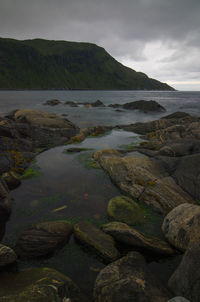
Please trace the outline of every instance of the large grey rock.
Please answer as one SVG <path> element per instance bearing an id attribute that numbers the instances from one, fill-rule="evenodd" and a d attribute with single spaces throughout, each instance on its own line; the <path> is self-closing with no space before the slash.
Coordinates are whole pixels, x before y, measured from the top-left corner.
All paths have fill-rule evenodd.
<path id="1" fill-rule="evenodd" d="M 126 256 L 110 264 L 100 271 L 95 282 L 94 291 L 94 302 L 128 302 L 132 301 L 137 302 L 166 302 L 170 298 L 170 294 L 166 288 L 162 284 L 148 269 L 145 262 L 144 258 L 140 254 L 136 252 L 131 252 Z"/>
<path id="2" fill-rule="evenodd" d="M 140 101 L 136 101 L 127 103 L 126 102 L 123 106 L 124 109 L 135 110 L 139 110 L 145 112 L 145 113 L 150 112 L 163 112 L 167 110 L 165 108 L 155 101 L 149 100 L 151 101 L 142 100 L 138 100 Z"/>
<path id="3" fill-rule="evenodd" d="M 178 249 L 182 251 L 186 250 L 191 242 L 195 242 L 196 240 L 200 239 L 200 206 L 192 204 L 185 203 L 185 204 L 180 205 L 171 211 L 165 218 L 163 222 L 162 229 L 165 236 L 170 243 Z"/>
<path id="4" fill-rule="evenodd" d="M 148 236 L 140 232 L 124 223 L 118 222 L 112 222 L 102 226 L 102 230 L 106 233 L 110 235 L 115 238 L 115 240 L 123 244 L 125 244 L 134 247 L 138 247 L 145 251 L 146 250 L 156 254 L 167 255 L 173 255 L 175 252 L 169 245 L 168 243 L 164 241 L 157 238 Z"/>
<path id="5" fill-rule="evenodd" d="M 176 297 L 175 297 L 169 300 L 168 302 L 191 302 L 183 297 L 178 296 Z"/>
<path id="6" fill-rule="evenodd" d="M 63 301 L 72 302 L 88 302 L 88 299 L 80 291 L 76 284 L 68 277 L 53 269 L 49 268 L 32 268 L 34 269 L 25 270 L 17 274 L 11 273 L 2 273 L 0 277 L 0 302 L 65 302 Z"/>
<path id="7" fill-rule="evenodd" d="M 17 256 L 15 252 L 10 247 L 0 244 L 0 267 L 2 267 L 13 263 L 17 260 Z"/>
<path id="8" fill-rule="evenodd" d="M 22 233 L 18 239 L 15 248 L 17 255 L 22 258 L 35 258 L 48 255 L 54 252 L 58 248 L 68 242 L 73 230 L 71 225 L 69 223 L 56 221 L 46 222 L 38 224 L 34 227 Z"/>
<path id="9" fill-rule="evenodd" d="M 184 255 L 180 264 L 174 273 L 171 277 L 169 281 L 169 286 L 172 291 L 177 295 L 183 296 L 190 300 L 192 302 L 199 302 L 200 300 L 200 269 L 199 271 L 200 265 L 200 239 L 189 246 L 185 254 Z"/>
<path id="10" fill-rule="evenodd" d="M 106 234 L 102 231 L 93 225 L 86 222 L 82 222 L 77 224 L 74 226 L 74 234 L 75 238 L 88 248 L 90 249 L 100 256 L 106 262 L 111 262 L 117 259 L 120 255 L 117 249 L 116 249 L 114 240 L 110 235 Z"/>
<path id="11" fill-rule="evenodd" d="M 141 201 L 152 207 L 157 211 L 161 213 L 167 213 L 175 207 L 182 203 L 191 202 L 191 199 L 188 194 L 181 189 L 169 175 L 161 164 L 157 161 L 153 159 L 141 157 L 129 156 L 122 157 L 120 153 L 115 150 L 102 150 L 94 153 L 94 157 L 102 167 L 108 173 L 115 184 L 124 192 L 133 197 L 133 199 Z"/>

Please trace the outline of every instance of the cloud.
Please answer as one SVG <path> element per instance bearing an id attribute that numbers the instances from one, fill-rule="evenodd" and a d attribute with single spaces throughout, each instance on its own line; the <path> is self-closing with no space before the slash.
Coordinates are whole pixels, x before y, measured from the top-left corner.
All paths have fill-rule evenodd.
<path id="1" fill-rule="evenodd" d="M 165 1 L 157 0 L 72 0 L 1 0 L 0 5 L 0 20 L 1 36 L 22 39 L 39 37 L 49 39 L 93 42 L 103 47 L 113 56 L 120 61 L 130 66 L 134 69 L 145 72 L 150 76 L 162 80 L 171 80 L 180 79 L 189 80 L 198 78 L 200 37 L 200 20 L 199 16 L 200 8 L 200 0 L 169 0 Z"/>

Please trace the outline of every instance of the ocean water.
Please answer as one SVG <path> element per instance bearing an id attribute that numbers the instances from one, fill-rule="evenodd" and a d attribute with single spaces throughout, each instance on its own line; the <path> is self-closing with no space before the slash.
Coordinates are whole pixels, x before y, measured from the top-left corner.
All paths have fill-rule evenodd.
<path id="1" fill-rule="evenodd" d="M 108 176 L 100 169 L 91 168 L 92 155 L 95 150 L 114 148 L 121 148 L 125 145 L 131 144 L 136 145 L 142 140 L 137 134 L 120 130 L 113 130 L 104 136 L 89 138 L 74 147 L 88 148 L 92 149 L 79 153 L 71 154 L 64 152 L 75 145 L 59 146 L 46 151 L 37 156 L 34 163 L 40 172 L 37 178 L 27 179 L 22 180 L 21 186 L 9 193 L 14 200 L 12 214 L 7 224 L 5 237 L 3 242 L 9 246 L 14 247 L 17 239 L 24 230 L 39 222 L 57 220 L 66 220 L 73 224 L 85 220 L 99 227 L 100 225 L 109 221 L 106 213 L 108 201 L 113 197 L 121 194 L 120 190 L 113 184 Z M 13 109 L 22 108 L 32 108 L 62 114 L 67 114 L 67 118 L 81 127 L 96 125 L 109 125 L 126 124 L 153 120 L 176 111 L 184 111 L 196 115 L 200 115 L 200 92 L 162 92 L 140 91 L 0 91 L 0 112 L 2 116 Z M 99 270 L 106 265 L 93 254 L 81 247 L 72 237 L 69 243 L 50 258 L 46 259 L 27 261 L 18 260 L 18 271 L 27 268 L 45 266 L 54 268 L 68 275 L 87 295 L 91 296 L 94 282 Z M 141 99 L 157 101 L 166 108 L 167 112 L 163 113 L 146 114 L 138 111 L 127 111 L 118 112 L 113 108 L 88 108 L 82 107 L 74 108 L 61 104 L 53 107 L 42 105 L 47 99 L 58 99 L 62 101 L 93 102 L 99 99 L 106 105 L 114 103 L 124 103 Z M 171 272 L 166 265 L 157 262 L 153 262 L 153 270 L 159 271 L 160 275 L 167 278 L 174 268 L 171 264 Z M 146 231 L 160 232 L 148 224 Z M 136 152 L 132 154 L 139 156 Z M 155 224 L 155 228 L 160 227 Z"/>

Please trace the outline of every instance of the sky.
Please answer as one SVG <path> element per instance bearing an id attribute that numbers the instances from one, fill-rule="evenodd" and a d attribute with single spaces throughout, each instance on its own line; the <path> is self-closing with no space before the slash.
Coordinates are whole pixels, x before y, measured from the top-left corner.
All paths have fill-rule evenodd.
<path id="1" fill-rule="evenodd" d="M 200 0 L 0 0 L 0 36 L 19 39 L 45 38 L 43 39 L 89 42 L 94 43 L 105 48 L 115 59 L 137 71 L 141 71 L 145 73 L 150 77 L 165 82 L 179 90 L 200 90 Z"/>

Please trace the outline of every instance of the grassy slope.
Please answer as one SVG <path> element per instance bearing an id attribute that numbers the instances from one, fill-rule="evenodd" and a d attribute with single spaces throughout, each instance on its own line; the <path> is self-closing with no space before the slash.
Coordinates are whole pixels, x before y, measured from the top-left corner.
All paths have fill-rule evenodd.
<path id="1" fill-rule="evenodd" d="M 21 41 L 10 39 L 6 39 L 0 38 L 0 88 L 11 89 L 19 88 L 24 89 L 51 89 L 55 88 L 76 89 L 122 89 L 173 90 L 170 86 L 149 78 L 144 74 L 133 70 L 124 66 L 118 62 L 112 57 L 102 48 L 90 43 L 83 43 L 60 41 L 53 41 L 38 39 Z"/>

